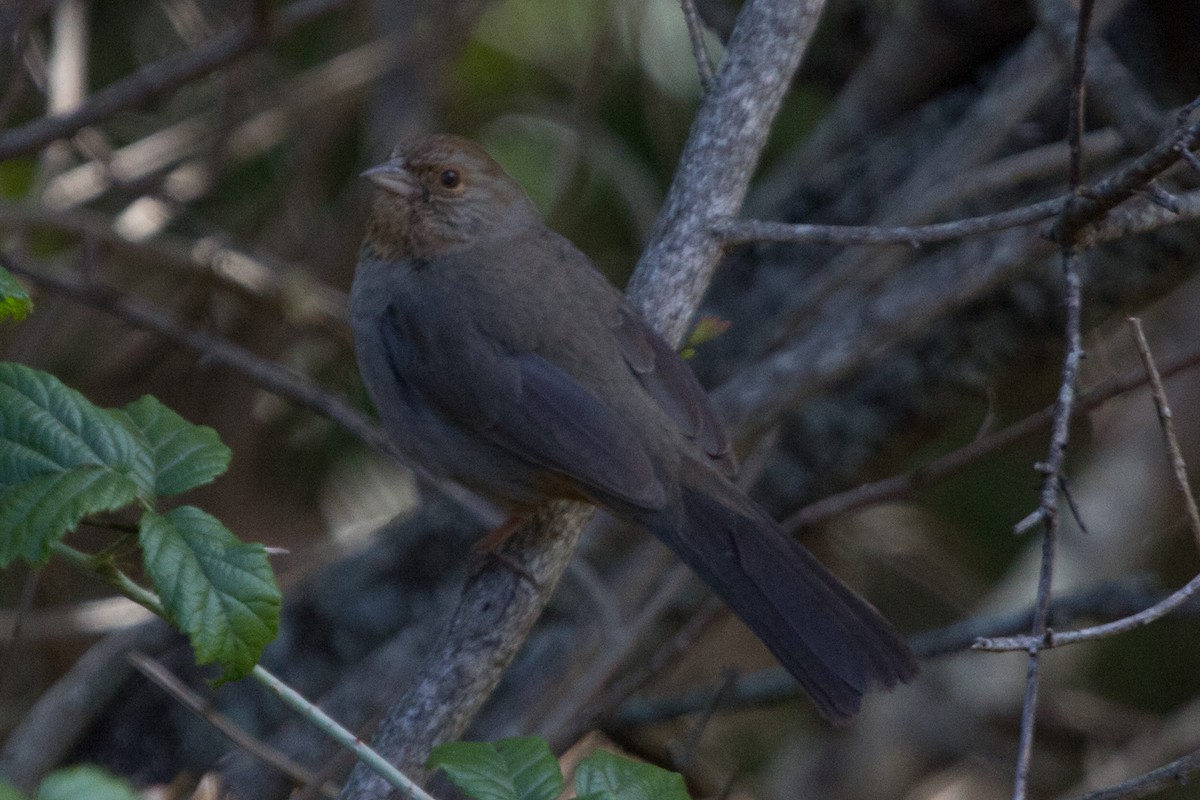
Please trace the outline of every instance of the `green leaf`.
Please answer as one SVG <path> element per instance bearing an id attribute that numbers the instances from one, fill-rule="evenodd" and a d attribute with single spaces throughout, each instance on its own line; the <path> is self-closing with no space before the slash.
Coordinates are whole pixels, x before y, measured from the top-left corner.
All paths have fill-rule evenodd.
<path id="1" fill-rule="evenodd" d="M 103 466 L 133 478 L 145 456 L 142 442 L 109 413 L 96 407 L 80 394 L 66 386 L 49 374 L 14 363 L 0 363 L 0 488 L 6 488 L 42 474 L 65 471 L 79 466 Z"/>
<path id="2" fill-rule="evenodd" d="M 245 677 L 257 662 L 263 649 L 277 634 L 281 597 L 262 545 L 240 542 L 218 519 L 195 507 L 183 506 L 164 514 L 146 511 L 140 523 L 140 541 L 143 549 L 145 569 L 159 595 L 169 620 L 190 637 L 198 663 L 218 662 L 224 669 L 218 683 Z"/>
<path id="3" fill-rule="evenodd" d="M 51 544 L 77 525 L 86 514 L 115 510 L 146 494 L 144 473 L 153 465 L 141 436 L 48 374 L 17 364 L 0 362 L 0 567 L 21 556 L 37 564 L 47 559 Z"/>
<path id="4" fill-rule="evenodd" d="M 652 765 L 634 761 L 605 751 L 598 750 L 580 762 L 575 771 L 576 792 L 580 798 L 590 797 L 617 800 L 689 800 L 683 776 Z"/>
<path id="5" fill-rule="evenodd" d="M 0 320 L 12 318 L 18 321 L 24 319 L 33 307 L 32 300 L 20 282 L 7 270 L 0 268 Z"/>
<path id="6" fill-rule="evenodd" d="M 564 782 L 559 765 L 545 741 L 538 737 L 520 737 L 500 740 L 494 743 L 480 742 L 450 742 L 434 748 L 426 764 L 429 770 L 442 769 L 456 785 L 476 800 L 552 800 L 562 793 Z"/>
<path id="7" fill-rule="evenodd" d="M 44 473 L 0 491 L 0 568 L 20 557 L 33 564 L 41 564 L 49 558 L 51 545 L 75 527 L 85 515 L 118 509 L 134 501 L 137 496 L 138 487 L 133 481 L 104 467 L 84 466 L 60 472 Z"/>
<path id="8" fill-rule="evenodd" d="M 212 428 L 192 424 L 153 397 L 148 395 L 124 407 L 123 413 L 128 422 L 143 436 L 151 456 L 154 479 L 153 492 L 161 496 L 173 495 L 210 482 L 228 469 L 231 453 Z"/>
<path id="9" fill-rule="evenodd" d="M 139 800 L 133 790 L 126 782 L 115 777 L 98 768 L 89 766 L 77 766 L 54 771 L 43 780 L 36 795 L 36 800 L 80 800 L 84 797 L 88 800 Z"/>

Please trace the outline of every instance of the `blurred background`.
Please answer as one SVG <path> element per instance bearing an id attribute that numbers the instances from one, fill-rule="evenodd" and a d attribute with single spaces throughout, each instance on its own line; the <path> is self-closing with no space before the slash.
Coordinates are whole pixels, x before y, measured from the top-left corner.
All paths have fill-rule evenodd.
<path id="1" fill-rule="evenodd" d="M 369 192 L 356 176 L 407 137 L 441 129 L 477 138 L 518 178 L 547 218 L 620 286 L 628 278 L 665 194 L 702 93 L 683 15 L 677 0 L 298 0 L 287 2 L 19 0 L 0 5 L 0 247 L 35 295 L 35 314 L 0 328 L 2 357 L 47 369 L 100 405 L 120 405 L 150 392 L 192 421 L 213 426 L 235 453 L 229 474 L 184 499 L 217 514 L 239 537 L 287 550 L 274 561 L 286 594 L 284 631 L 265 657 L 270 667 L 357 730 L 397 694 L 453 607 L 481 520 L 450 495 L 421 483 L 341 423 L 267 387 L 240 356 L 231 366 L 213 340 L 305 377 L 318 394 L 371 413 L 356 374 L 344 311 Z M 872 504 L 810 505 L 863 483 L 907 472 L 1002 430 L 1054 401 L 1062 353 L 1062 289 L 1055 249 L 1036 226 L 941 245 L 864 247 L 759 243 L 730 248 L 702 312 L 725 332 L 696 348 L 691 360 L 737 439 L 748 486 L 834 570 L 872 600 L 927 656 L 915 685 L 872 699 L 854 724 L 831 730 L 775 669 L 770 656 L 654 543 L 605 521 L 595 524 L 545 617 L 472 731 L 473 739 L 537 732 L 563 751 L 601 741 L 685 773 L 695 797 L 992 798 L 1010 794 L 1026 658 L 969 651 L 973 635 L 1018 631 L 1034 597 L 1040 537 L 1011 531 L 1036 505 L 1046 428 Z M 799 223 L 916 224 L 984 214 L 1065 192 L 1066 58 L 1074 4 L 1049 0 L 831 0 L 777 121 L 744 214 Z M 149 653 L 260 740 L 334 781 L 349 766 L 254 686 L 208 687 L 184 644 L 67 568 L 53 564 L 36 575 L 15 566 L 1 573 L 0 774 L 25 789 L 56 764 L 95 761 L 164 797 L 188 797 L 205 774 L 236 798 L 286 797 L 293 784 L 241 751 L 129 666 L 129 651 Z M 1140 388 L 1088 409 L 1074 426 L 1067 477 L 1078 519 L 1066 519 L 1058 563 L 1059 629 L 1135 612 L 1191 578 L 1200 565 L 1150 396 Z M 1070 796 L 1118 782 L 1200 748 L 1200 629 L 1195 605 L 1135 633 L 1048 654 L 1031 786 L 1038 796 Z M 1198 360 L 1199 174 L 1180 166 L 1155 184 L 1181 202 L 1157 223 L 1120 216 L 1085 256 L 1086 388 L 1142 371 L 1124 316 L 1140 314 L 1161 364 Z M 1099 3 L 1085 142 L 1087 180 L 1094 181 L 1154 145 L 1200 88 L 1200 4 L 1137 0 Z M 1185 456 L 1200 463 L 1200 377 L 1184 369 L 1166 383 Z M 719 63 L 740 3 L 696 0 L 709 56 Z M 36 137 L 42 119 L 100 102 L 110 106 L 66 140 Z M 101 549 L 109 534 L 83 527 L 71 543 Z M 1140 196 L 1132 211 L 1159 207 Z"/>

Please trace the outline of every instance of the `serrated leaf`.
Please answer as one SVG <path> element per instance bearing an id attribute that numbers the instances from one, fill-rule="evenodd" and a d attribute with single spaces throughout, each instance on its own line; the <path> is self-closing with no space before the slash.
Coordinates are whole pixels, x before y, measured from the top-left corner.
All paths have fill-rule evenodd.
<path id="1" fill-rule="evenodd" d="M 11 486 L 38 475 L 85 466 L 103 466 L 131 477 L 144 453 L 141 444 L 125 425 L 120 424 L 111 414 L 93 405 L 79 393 L 65 386 L 52 375 L 15 363 L 0 363 L 0 488 Z"/>
<path id="2" fill-rule="evenodd" d="M 85 515 L 118 509 L 134 501 L 138 491 L 137 485 L 125 476 L 100 466 L 84 466 L 60 472 L 46 473 L 0 490 L 0 568 L 20 557 L 33 564 L 41 564 L 49 558 L 51 545 L 75 527 Z"/>
<path id="3" fill-rule="evenodd" d="M 575 773 L 575 782 L 579 798 L 593 795 L 614 800 L 689 800 L 685 783 L 681 775 L 663 769 L 653 765 L 634 761 L 606 751 L 598 750 L 578 764 Z"/>
<path id="4" fill-rule="evenodd" d="M 559 765 L 545 741 L 538 737 L 515 737 L 494 742 L 450 742 L 434 748 L 426 764 L 428 770 L 442 769 L 456 785 L 476 800 L 552 800 L 562 793 L 564 782 Z"/>
<path id="5" fill-rule="evenodd" d="M 22 285 L 11 273 L 0 267 L 0 320 L 11 318 L 19 321 L 23 319 L 32 311 L 33 305 L 31 298 Z"/>
<path id="6" fill-rule="evenodd" d="M 148 493 L 143 475 L 152 463 L 139 435 L 49 374 L 14 363 L 0 363 L 0 566 L 21 555 L 38 564 L 46 559 L 51 544 L 71 529 L 87 514 L 114 510 Z"/>
<path id="7" fill-rule="evenodd" d="M 263 648 L 277 635 L 281 597 L 262 545 L 240 542 L 218 519 L 195 507 L 183 506 L 164 514 L 148 511 L 142 517 L 139 534 L 146 568 L 170 621 L 189 636 L 198 663 L 218 662 L 224 669 L 217 683 L 244 677 L 256 665 Z"/>
<path id="8" fill-rule="evenodd" d="M 36 795 L 36 800 L 126 800 L 137 800 L 137 796 L 127 783 L 98 768 L 89 766 L 77 766 L 54 771 L 43 780 Z"/>
<path id="9" fill-rule="evenodd" d="M 154 478 L 153 492 L 160 496 L 174 495 L 210 482 L 228 469 L 231 453 L 212 428 L 192 424 L 153 397 L 148 395 L 124 407 L 123 413 L 128 420 L 143 436 L 152 459 Z"/>

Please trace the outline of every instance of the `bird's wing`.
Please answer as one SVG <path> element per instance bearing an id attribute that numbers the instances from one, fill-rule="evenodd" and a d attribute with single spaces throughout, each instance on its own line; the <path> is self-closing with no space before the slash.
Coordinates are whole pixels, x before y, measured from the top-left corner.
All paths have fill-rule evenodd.
<path id="1" fill-rule="evenodd" d="M 733 472 L 735 465 L 729 442 L 704 390 L 689 367 L 651 327 L 643 318 L 630 308 L 622 306 L 612 327 L 625 360 L 644 389 L 672 419 L 684 434 L 695 442 L 709 458 L 729 472 Z"/>
<path id="2" fill-rule="evenodd" d="M 492 337 L 463 335 L 413 325 L 403 312 L 393 307 L 385 317 L 382 335 L 393 340 L 389 352 L 403 353 L 402 362 L 393 365 L 439 414 L 451 422 L 473 432 L 525 462 L 576 482 L 583 493 L 602 501 L 614 499 L 645 508 L 659 508 L 665 503 L 665 493 L 646 451 L 629 424 L 559 366 L 538 354 L 509 352 Z M 468 376 L 458 381 L 451 376 Z"/>

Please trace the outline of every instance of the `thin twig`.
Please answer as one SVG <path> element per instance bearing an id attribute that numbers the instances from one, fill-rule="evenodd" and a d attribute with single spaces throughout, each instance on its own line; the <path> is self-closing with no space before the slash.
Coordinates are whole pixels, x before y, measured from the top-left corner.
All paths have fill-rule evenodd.
<path id="1" fill-rule="evenodd" d="M 403 791 L 414 800 L 435 800 L 380 756 L 360 741 L 355 736 L 260 665 L 253 668 L 250 676 L 266 687 L 287 705 L 340 744 L 354 752 L 363 763 L 381 777 L 387 784 Z M 61 541 L 52 543 L 52 551 L 74 567 L 99 579 L 126 597 L 165 619 L 166 614 L 158 596 L 132 580 L 121 570 L 110 565 L 101 565 L 89 554 L 73 548 Z"/>
<path id="2" fill-rule="evenodd" d="M 788 530 L 793 532 L 803 527 L 821 523 L 841 514 L 866 506 L 907 497 L 942 480 L 984 457 L 1044 430 L 1053 421 L 1055 406 L 1049 406 L 1011 425 L 952 451 L 916 469 L 823 498 L 799 509 L 780 523 Z M 1144 370 L 1131 370 L 1079 394 L 1075 406 L 1076 413 L 1091 410 L 1121 395 L 1147 384 L 1149 380 Z M 1170 360 L 1161 368 L 1162 377 L 1169 377 L 1200 365 L 1200 348 Z"/>
<path id="3" fill-rule="evenodd" d="M 1073 51 L 1072 66 L 1071 96 L 1068 119 L 1068 133 L 1069 157 L 1068 180 L 1069 188 L 1074 192 L 1083 182 L 1083 153 L 1082 144 L 1084 116 L 1086 61 L 1088 40 L 1094 3 L 1090 0 L 1084 0 L 1080 3 L 1076 28 L 1077 32 Z"/>
<path id="4" fill-rule="evenodd" d="M 1088 43 L 1087 106 L 1118 128 L 1125 139 L 1136 148 L 1143 149 L 1153 146 L 1161 131 L 1165 114 L 1157 105 L 1145 86 L 1124 64 L 1102 36 L 1096 36 Z M 1046 34 L 1060 58 L 1070 60 L 1078 56 L 1078 50 L 1072 47 L 1077 26 L 1076 9 L 1078 4 L 1067 0 L 1038 0 L 1031 3 L 1041 30 Z M 1103 30 L 1103 25 L 1093 20 L 1095 30 Z"/>
<path id="5" fill-rule="evenodd" d="M 1176 787 L 1189 785 L 1200 773 L 1200 749 L 1158 768 L 1129 779 L 1119 784 L 1079 796 L 1072 800 L 1124 800 L 1128 798 L 1140 798 Z"/>
<path id="6" fill-rule="evenodd" d="M 50 142 L 71 136 L 84 127 L 95 124 L 118 112 L 138 105 L 160 94 L 171 91 L 227 65 L 263 43 L 260 27 L 250 20 L 232 29 L 216 35 L 194 50 L 144 66 L 132 74 L 91 95 L 87 101 L 70 112 L 41 118 L 0 134 L 0 161 L 38 150 Z M 270 34 L 274 40 L 284 36 L 303 24 L 345 5 L 347 0 L 298 0 L 276 14 Z"/>
<path id="7" fill-rule="evenodd" d="M 1129 317 L 1128 321 L 1132 327 L 1136 344 L 1147 374 L 1170 459 L 1176 486 L 1182 496 L 1191 529 L 1196 542 L 1200 546 L 1200 511 L 1191 490 L 1185 462 L 1174 427 L 1172 412 L 1169 406 L 1160 374 L 1145 336 L 1141 321 L 1138 317 Z"/>
<path id="8" fill-rule="evenodd" d="M 1066 632 L 1048 631 L 1038 636 L 988 637 L 979 639 L 972 645 L 972 649 L 994 652 L 1052 648 L 1112 637 L 1152 623 L 1178 608 L 1200 591 L 1200 575 L 1196 575 L 1186 584 L 1159 602 L 1136 613 L 1108 623 Z"/>
<path id="9" fill-rule="evenodd" d="M 734 245 L 757 241 L 787 242 L 792 241 L 817 244 L 854 245 L 902 244 L 913 246 L 957 240 L 970 236 L 999 231 L 1043 221 L 1061 213 L 1068 200 L 1063 196 L 992 214 L 946 222 L 923 225 L 886 227 L 881 226 L 824 225 L 736 219 L 718 222 L 713 230 L 727 245 Z"/>
<path id="10" fill-rule="evenodd" d="M 1101 181 L 1077 192 L 1068 202 L 1052 231 L 1053 238 L 1060 243 L 1074 241 L 1078 233 L 1087 225 L 1100 219 L 1109 211 L 1135 194 L 1184 157 L 1184 154 L 1195 149 L 1200 141 L 1200 120 L 1188 125 L 1187 120 L 1197 101 L 1193 101 L 1180 112 L 1175 128 L 1157 145 Z"/>
<path id="11" fill-rule="evenodd" d="M 1200 574 L 1181 588 L 1157 603 L 1136 613 L 1105 624 L 1068 632 L 1048 632 L 1035 643 L 1034 637 L 1012 637 L 981 639 L 975 643 L 974 649 L 993 651 L 1005 651 L 1026 649 L 1033 647 L 1049 648 L 1110 637 L 1147 625 L 1171 612 L 1186 602 L 1200 590 Z M 1200 543 L 1200 513 L 1192 496 L 1185 462 L 1174 430 L 1173 419 L 1159 372 L 1152 355 L 1139 319 L 1131 316 L 1129 322 L 1150 383 L 1164 437 L 1172 465 L 1176 486 L 1183 495 L 1189 522 L 1194 538 Z"/>
<path id="12" fill-rule="evenodd" d="M 555 704 L 555 709 L 539 722 L 539 727 L 555 745 L 567 746 L 599 718 L 615 706 L 610 695 L 602 690 L 625 662 L 634 646 L 644 639 L 647 632 L 693 580 L 691 573 L 678 563 L 665 575 L 659 588 L 639 609 L 633 619 L 609 633 L 609 640 L 605 642 L 604 651 L 593 660 L 582 674 L 572 680 L 569 691 L 563 699 Z"/>
<path id="13" fill-rule="evenodd" d="M 1039 511 L 1044 530 L 1041 562 L 1031 639 L 1035 642 L 1029 646 L 1025 696 L 1022 708 L 1013 791 L 1014 800 L 1026 798 L 1032 758 L 1040 679 L 1040 639 L 1047 635 L 1059 522 L 1058 489 L 1062 478 L 1080 363 L 1083 357 L 1081 328 L 1082 292 L 1076 245 L 1073 237 L 1060 239 L 1065 288 L 1066 316 L 1065 334 L 1066 348 L 1058 397 L 1047 457 L 1040 470 L 1044 473 Z M 1093 0 L 1081 0 L 1073 61 L 1071 122 L 1068 131 L 1070 158 L 1069 180 L 1071 191 L 1076 191 L 1081 183 L 1082 145 L 1082 108 L 1086 63 L 1087 40 L 1092 13 Z"/>
<path id="14" fill-rule="evenodd" d="M 400 790 L 412 800 L 434 800 L 434 798 L 346 729 L 293 689 L 259 665 L 253 669 L 251 676 L 280 699 L 291 709 L 302 716 L 343 747 L 355 753 L 361 763 L 365 764 L 390 785 Z"/>
<path id="15" fill-rule="evenodd" d="M 159 662 L 139 651 L 132 651 L 127 657 L 132 666 L 148 679 L 169 694 L 185 707 L 199 716 L 253 757 L 286 776 L 298 785 L 310 784 L 315 778 L 314 773 L 275 749 L 253 737 L 226 716 L 213 708 L 210 702 L 193 691 Z M 320 790 L 325 796 L 336 797 L 337 789 L 328 784 Z"/>
<path id="16" fill-rule="evenodd" d="M 696 8 L 694 0 L 680 0 L 682 10 L 689 35 L 702 91 L 706 93 L 711 90 L 714 78 L 714 70 L 704 40 L 703 23 Z"/>

